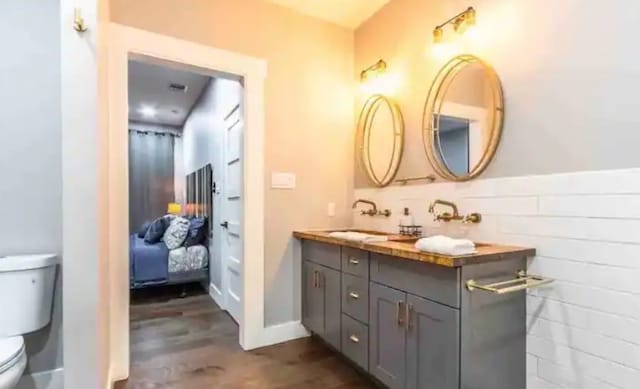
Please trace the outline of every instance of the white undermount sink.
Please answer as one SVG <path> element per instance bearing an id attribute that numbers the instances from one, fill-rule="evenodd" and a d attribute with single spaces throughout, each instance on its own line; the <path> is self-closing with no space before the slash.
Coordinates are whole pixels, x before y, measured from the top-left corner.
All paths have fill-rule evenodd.
<path id="1" fill-rule="evenodd" d="M 364 242 L 383 242 L 388 240 L 388 236 L 385 234 L 375 234 L 356 231 L 346 230 L 348 231 L 335 231 L 328 234 L 332 237 L 343 239 L 351 241 Z"/>

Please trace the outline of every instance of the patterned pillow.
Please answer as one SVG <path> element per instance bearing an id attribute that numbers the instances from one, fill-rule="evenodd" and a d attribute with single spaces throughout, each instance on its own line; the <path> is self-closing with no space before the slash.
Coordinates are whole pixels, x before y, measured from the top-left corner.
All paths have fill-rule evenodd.
<path id="1" fill-rule="evenodd" d="M 190 223 L 187 219 L 180 217 L 176 217 L 171 221 L 169 226 L 165 232 L 163 239 L 166 245 L 169 250 L 175 249 L 181 246 L 184 242 L 187 236 L 189 229 Z"/>

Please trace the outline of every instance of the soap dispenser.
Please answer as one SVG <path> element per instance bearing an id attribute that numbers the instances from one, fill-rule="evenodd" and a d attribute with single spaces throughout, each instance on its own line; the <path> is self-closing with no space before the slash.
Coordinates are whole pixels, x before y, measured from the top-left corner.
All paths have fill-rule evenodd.
<path id="1" fill-rule="evenodd" d="M 414 225 L 414 222 L 413 217 L 410 213 L 408 207 L 405 207 L 401 216 L 400 219 L 399 225 L 402 227 L 406 227 Z"/>

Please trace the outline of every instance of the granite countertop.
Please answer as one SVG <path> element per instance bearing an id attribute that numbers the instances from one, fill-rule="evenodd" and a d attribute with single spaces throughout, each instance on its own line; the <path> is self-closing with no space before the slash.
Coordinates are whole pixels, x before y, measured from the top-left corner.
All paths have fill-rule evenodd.
<path id="1" fill-rule="evenodd" d="M 476 243 L 477 253 L 468 255 L 452 256 L 419 251 L 414 246 L 415 238 L 389 234 L 390 241 L 364 243 L 337 238 L 329 236 L 331 231 L 308 231 L 294 231 L 293 235 L 297 238 L 361 249 L 372 252 L 417 261 L 449 267 L 458 267 L 467 265 L 511 259 L 525 256 L 529 257 L 535 255 L 535 249 L 515 246 L 483 243 Z"/>

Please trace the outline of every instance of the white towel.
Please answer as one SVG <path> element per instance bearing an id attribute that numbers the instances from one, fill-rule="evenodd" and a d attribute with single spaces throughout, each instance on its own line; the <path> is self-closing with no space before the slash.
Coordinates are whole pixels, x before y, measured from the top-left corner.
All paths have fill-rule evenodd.
<path id="1" fill-rule="evenodd" d="M 352 231 L 337 231 L 329 233 L 329 236 L 342 239 L 361 242 L 383 242 L 388 240 L 388 237 L 385 235 L 375 235 Z"/>
<path id="2" fill-rule="evenodd" d="M 447 255 L 464 255 L 476 253 L 475 245 L 472 241 L 465 239 L 455 239 L 441 235 L 437 235 L 431 237 L 419 239 L 415 244 L 415 248 L 421 251 L 430 252 Z"/>

